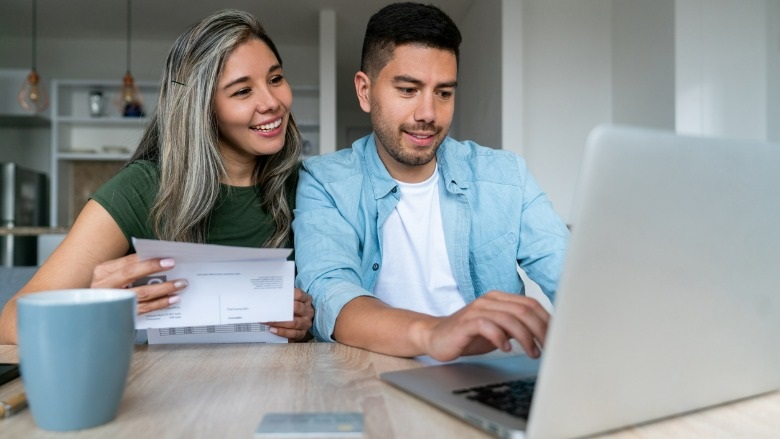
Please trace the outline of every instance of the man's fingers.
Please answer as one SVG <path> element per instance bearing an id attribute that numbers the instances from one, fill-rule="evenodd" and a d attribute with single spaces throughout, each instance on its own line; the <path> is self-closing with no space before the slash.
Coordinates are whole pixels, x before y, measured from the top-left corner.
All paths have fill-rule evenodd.
<path id="1" fill-rule="evenodd" d="M 495 291 L 491 291 L 476 299 L 473 303 L 477 306 L 483 306 L 489 309 L 494 309 L 499 310 L 508 307 L 522 306 L 534 311 L 538 315 L 546 322 L 549 322 L 550 315 L 541 303 L 535 299 L 531 297 Z"/>
<path id="2" fill-rule="evenodd" d="M 510 339 L 516 339 L 530 357 L 535 358 L 541 354 L 540 347 L 544 345 L 549 315 L 544 308 L 533 299 L 519 298 L 521 300 L 503 300 L 506 293 L 497 293 L 480 297 L 454 314 L 445 318 L 435 328 L 429 337 L 429 345 L 436 347 L 428 351 L 437 353 L 433 357 L 439 360 L 448 360 L 464 354 L 484 353 L 496 348 L 506 351 L 511 350 Z"/>
<path id="3" fill-rule="evenodd" d="M 550 318 L 549 313 L 535 299 L 518 297 L 525 300 L 501 300 L 486 296 L 479 298 L 466 308 L 464 308 L 464 312 L 476 317 L 486 316 L 490 318 L 500 318 L 506 330 L 513 335 L 518 332 L 511 329 L 519 327 L 514 322 L 524 325 L 534 338 L 543 346 Z"/>

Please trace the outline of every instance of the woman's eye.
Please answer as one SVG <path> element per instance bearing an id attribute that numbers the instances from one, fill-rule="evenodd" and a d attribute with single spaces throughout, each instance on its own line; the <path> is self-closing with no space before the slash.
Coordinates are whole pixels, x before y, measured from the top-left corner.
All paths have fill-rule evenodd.
<path id="1" fill-rule="evenodd" d="M 284 77 L 280 75 L 276 75 L 278 76 L 274 76 L 270 79 L 269 83 L 273 85 L 278 85 L 284 82 Z"/>
<path id="2" fill-rule="evenodd" d="M 248 95 L 251 91 L 251 89 L 247 88 L 242 88 L 234 93 L 233 96 L 237 96 L 238 97 Z"/>

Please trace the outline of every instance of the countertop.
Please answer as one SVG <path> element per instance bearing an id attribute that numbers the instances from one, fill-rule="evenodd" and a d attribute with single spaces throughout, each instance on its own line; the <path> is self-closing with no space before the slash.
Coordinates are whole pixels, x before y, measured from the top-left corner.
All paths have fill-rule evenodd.
<path id="1" fill-rule="evenodd" d="M 35 236 L 49 234 L 65 234 L 69 231 L 69 227 L 0 227 L 0 236 L 14 235 L 15 236 Z"/>

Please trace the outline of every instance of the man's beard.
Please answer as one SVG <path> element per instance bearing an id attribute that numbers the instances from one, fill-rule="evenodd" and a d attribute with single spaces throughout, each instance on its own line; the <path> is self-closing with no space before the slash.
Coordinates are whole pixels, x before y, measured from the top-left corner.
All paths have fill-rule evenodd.
<path id="1" fill-rule="evenodd" d="M 435 157 L 443 137 L 440 138 L 443 129 L 432 124 L 427 124 L 403 125 L 397 128 L 386 125 L 381 122 L 382 118 L 381 113 L 377 107 L 373 106 L 371 113 L 374 127 L 374 133 L 383 148 L 396 162 L 409 166 L 420 166 L 430 163 Z M 403 132 L 413 132 L 420 131 L 433 132 L 435 138 L 433 143 L 430 148 L 422 150 L 412 150 L 404 148 L 402 140 L 403 136 Z"/>

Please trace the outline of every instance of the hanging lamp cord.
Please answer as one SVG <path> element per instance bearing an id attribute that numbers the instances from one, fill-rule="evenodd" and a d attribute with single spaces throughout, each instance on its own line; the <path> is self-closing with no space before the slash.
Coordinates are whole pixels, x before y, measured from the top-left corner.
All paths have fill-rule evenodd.
<path id="1" fill-rule="evenodd" d="M 127 72 L 130 73 L 131 69 L 131 0 L 127 0 L 126 4 L 127 8 L 126 20 L 127 22 L 127 55 L 126 53 L 127 61 L 126 60 L 127 67 Z"/>
<path id="2" fill-rule="evenodd" d="M 32 3 L 32 70 L 35 71 L 36 69 L 36 46 L 37 24 L 37 1 L 33 0 Z"/>

